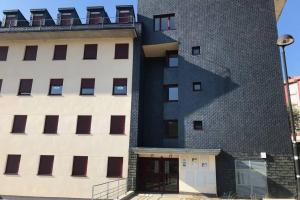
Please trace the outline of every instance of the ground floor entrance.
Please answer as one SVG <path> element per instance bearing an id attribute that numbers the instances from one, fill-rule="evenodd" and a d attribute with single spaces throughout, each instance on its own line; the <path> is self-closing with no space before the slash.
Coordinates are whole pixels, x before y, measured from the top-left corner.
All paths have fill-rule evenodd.
<path id="1" fill-rule="evenodd" d="M 151 192 L 164 193 L 179 193 L 179 163 L 178 158 L 138 158 L 138 190 L 141 191 Z"/>

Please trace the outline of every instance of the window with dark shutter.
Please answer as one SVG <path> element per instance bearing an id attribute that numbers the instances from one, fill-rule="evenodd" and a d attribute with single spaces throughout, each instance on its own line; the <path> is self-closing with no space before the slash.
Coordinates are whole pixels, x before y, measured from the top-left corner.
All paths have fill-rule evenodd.
<path id="1" fill-rule="evenodd" d="M 122 177 L 123 165 L 123 157 L 108 157 L 107 173 L 107 177 L 110 178 L 120 178 Z"/>
<path id="2" fill-rule="evenodd" d="M 0 92 L 1 94 L 2 84 L 3 80 L 1 78 L 0 80 Z"/>
<path id="3" fill-rule="evenodd" d="M 25 133 L 25 129 L 27 120 L 27 116 L 25 115 L 15 115 L 14 118 L 12 130 L 12 133 Z"/>
<path id="4" fill-rule="evenodd" d="M 91 12 L 89 18 L 89 24 L 100 24 L 103 19 L 100 12 Z"/>
<path id="5" fill-rule="evenodd" d="M 115 44 L 115 59 L 128 59 L 129 49 L 129 44 Z"/>
<path id="6" fill-rule="evenodd" d="M 61 16 L 60 25 L 65 26 L 67 26 L 72 25 L 73 19 L 72 13 L 61 13 Z"/>
<path id="7" fill-rule="evenodd" d="M 131 19 L 131 15 L 129 10 L 120 10 L 119 13 L 119 23 L 128 23 L 132 21 Z"/>
<path id="8" fill-rule="evenodd" d="M 66 60 L 67 50 L 67 45 L 55 45 L 54 52 L 53 60 Z"/>
<path id="9" fill-rule="evenodd" d="M 8 50 L 8 46 L 0 46 L 0 61 L 6 61 L 7 59 Z"/>
<path id="10" fill-rule="evenodd" d="M 7 156 L 7 160 L 6 165 L 5 174 L 18 174 L 19 168 L 20 163 L 21 155 L 15 155 L 11 154 Z"/>
<path id="11" fill-rule="evenodd" d="M 44 132 L 46 134 L 55 134 L 57 133 L 57 129 L 58 125 L 59 116 L 53 115 L 49 115 L 45 117 Z"/>
<path id="12" fill-rule="evenodd" d="M 84 59 L 97 59 L 97 51 L 98 45 L 96 44 L 86 44 L 84 48 Z"/>
<path id="13" fill-rule="evenodd" d="M 85 176 L 87 175 L 87 171 L 88 157 L 86 156 L 74 156 L 73 159 L 72 176 Z"/>
<path id="14" fill-rule="evenodd" d="M 113 95 L 127 95 L 127 78 L 114 78 L 113 81 Z"/>
<path id="15" fill-rule="evenodd" d="M 52 79 L 50 80 L 49 95 L 58 96 L 62 95 L 63 83 L 63 79 Z"/>
<path id="16" fill-rule="evenodd" d="M 111 134 L 125 134 L 125 116 L 111 116 L 110 135 Z"/>
<path id="17" fill-rule="evenodd" d="M 178 138 L 178 120 L 168 120 L 166 121 L 165 122 L 165 127 L 166 137 L 169 138 Z"/>
<path id="18" fill-rule="evenodd" d="M 193 122 L 194 130 L 203 130 L 203 125 L 202 121 L 195 121 Z"/>
<path id="19" fill-rule="evenodd" d="M 78 116 L 77 121 L 77 125 L 76 134 L 90 134 L 91 123 L 92 117 L 93 116 Z"/>
<path id="20" fill-rule="evenodd" d="M 31 92 L 33 79 L 21 79 L 20 82 L 18 94 L 20 96 L 27 96 L 31 95 Z"/>
<path id="21" fill-rule="evenodd" d="M 39 46 L 26 46 L 25 51 L 24 57 L 24 61 L 32 61 L 36 60 L 37 53 L 38 47 Z"/>
<path id="22" fill-rule="evenodd" d="M 94 95 L 95 79 L 83 79 L 82 78 L 81 83 L 80 95 Z"/>
<path id="23" fill-rule="evenodd" d="M 53 167 L 54 157 L 53 155 L 41 155 L 40 158 L 38 173 L 38 175 L 49 176 L 53 175 L 52 174 Z"/>

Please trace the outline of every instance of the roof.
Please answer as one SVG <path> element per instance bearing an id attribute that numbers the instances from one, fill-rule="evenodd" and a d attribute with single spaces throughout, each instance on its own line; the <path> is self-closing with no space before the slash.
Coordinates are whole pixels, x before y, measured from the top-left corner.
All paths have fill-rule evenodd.
<path id="1" fill-rule="evenodd" d="M 221 151 L 221 149 L 199 149 L 181 148 L 153 148 L 139 147 L 135 147 L 130 149 L 135 153 L 140 154 L 156 154 L 154 153 L 161 154 L 201 154 L 214 155 L 218 155 Z"/>
<path id="2" fill-rule="evenodd" d="M 275 8 L 276 17 L 277 21 L 278 21 L 280 17 L 285 5 L 287 0 L 274 0 Z"/>
<path id="3" fill-rule="evenodd" d="M 293 77 L 289 77 L 289 83 L 296 83 L 300 81 L 300 76 L 297 76 Z"/>

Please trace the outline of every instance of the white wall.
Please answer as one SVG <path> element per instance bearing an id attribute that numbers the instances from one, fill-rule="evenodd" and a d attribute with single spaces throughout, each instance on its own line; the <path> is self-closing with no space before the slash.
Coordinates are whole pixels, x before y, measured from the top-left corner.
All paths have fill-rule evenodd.
<path id="1" fill-rule="evenodd" d="M 63 197 L 69 197 L 86 198 L 91 197 L 91 189 L 93 184 L 97 184 L 112 179 L 106 179 L 107 157 L 112 156 L 123 157 L 123 177 L 127 177 L 131 103 L 133 42 L 132 38 L 114 38 L 98 39 L 25 41 L 0 41 L 0 46 L 9 46 L 7 62 L 0 62 L 0 77 L 3 81 L 0 100 L 0 195 Z M 88 156 L 87 178 L 71 177 L 73 155 Z M 37 173 L 40 155 L 55 155 L 52 177 L 41 177 L 36 175 Z M 110 115 L 126 115 L 125 135 L 115 136 L 109 135 Z M 7 154 L 22 154 L 20 165 L 19 175 L 15 176 L 4 175 Z M 75 135 L 77 115 L 92 115 L 91 135 Z M 43 131 L 45 115 L 59 115 L 58 135 L 44 135 Z M 10 134 L 14 115 L 28 115 L 26 133 L 22 135 Z M 112 88 L 113 78 L 128 78 L 128 96 L 112 96 Z M 79 96 L 81 78 L 95 78 L 95 96 Z M 48 96 L 50 78 L 64 78 L 63 95 L 58 97 Z M 115 43 L 130 43 L 129 60 L 114 60 L 114 51 Z M 17 96 L 19 81 L 23 78 L 33 78 L 32 96 L 26 97 Z M 54 44 L 68 44 L 67 57 L 66 61 L 52 61 Z M 84 44 L 93 44 L 98 43 L 98 60 L 83 60 Z M 38 45 L 37 61 L 23 61 L 25 45 Z"/>

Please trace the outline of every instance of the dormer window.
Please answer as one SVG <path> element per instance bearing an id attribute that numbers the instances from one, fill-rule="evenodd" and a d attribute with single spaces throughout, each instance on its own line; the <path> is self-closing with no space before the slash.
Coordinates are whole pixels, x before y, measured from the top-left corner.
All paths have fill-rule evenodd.
<path id="1" fill-rule="evenodd" d="M 98 24 L 102 23 L 101 16 L 101 12 L 90 12 L 89 24 Z"/>
<path id="2" fill-rule="evenodd" d="M 17 19 L 16 15 L 6 15 L 5 23 L 5 27 L 12 27 L 17 26 Z"/>
<path id="3" fill-rule="evenodd" d="M 65 26 L 72 25 L 72 22 L 73 18 L 72 17 L 72 13 L 61 13 L 61 25 Z"/>
<path id="4" fill-rule="evenodd" d="M 44 19 L 45 21 L 44 16 L 43 14 L 34 14 L 32 20 L 32 26 L 43 26 L 44 24 Z"/>
<path id="5" fill-rule="evenodd" d="M 120 10 L 119 13 L 119 23 L 128 23 L 132 20 L 130 20 L 131 16 L 130 15 L 130 11 L 128 10 Z"/>

